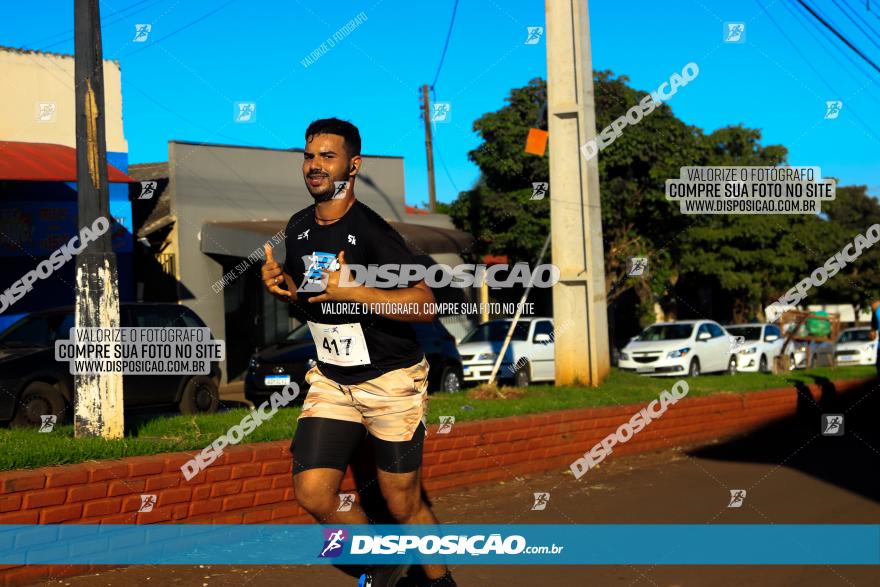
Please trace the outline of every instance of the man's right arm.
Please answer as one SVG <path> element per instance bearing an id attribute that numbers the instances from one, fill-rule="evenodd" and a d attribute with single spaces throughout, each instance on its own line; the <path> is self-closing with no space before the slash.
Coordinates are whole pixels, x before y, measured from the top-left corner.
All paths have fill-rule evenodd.
<path id="1" fill-rule="evenodd" d="M 265 256 L 265 261 L 262 267 L 262 279 L 267 291 L 280 299 L 291 303 L 297 300 L 293 282 L 290 276 L 283 272 L 283 268 L 274 259 L 272 253 L 272 249 L 267 242 L 264 246 Z M 279 284 L 284 284 L 285 289 L 279 286 Z"/>

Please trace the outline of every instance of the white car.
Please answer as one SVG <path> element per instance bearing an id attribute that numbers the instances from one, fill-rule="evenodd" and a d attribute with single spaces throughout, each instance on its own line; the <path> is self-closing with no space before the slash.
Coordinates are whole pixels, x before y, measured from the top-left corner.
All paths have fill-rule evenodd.
<path id="1" fill-rule="evenodd" d="M 733 325 L 725 327 L 727 331 L 734 339 L 734 345 L 737 352 L 737 370 L 743 372 L 760 372 L 767 373 L 771 371 L 775 358 L 781 354 L 784 341 L 780 328 L 772 324 L 750 323 L 752 324 Z"/>
<path id="2" fill-rule="evenodd" d="M 831 355 L 833 352 L 832 344 L 827 342 L 822 342 L 798 340 L 793 340 L 789 345 L 787 350 L 790 360 L 790 369 L 805 369 L 812 366 L 818 355 L 823 354 Z"/>
<path id="3" fill-rule="evenodd" d="M 620 369 L 644 374 L 674 376 L 688 375 L 694 377 L 706 372 L 725 372 L 735 375 L 737 367 L 736 357 L 732 350 L 730 335 L 717 322 L 706 320 L 685 320 L 675 322 L 654 324 L 632 339 L 621 351 L 618 365 Z"/>
<path id="4" fill-rule="evenodd" d="M 842 331 L 836 342 L 834 353 L 838 365 L 875 365 L 877 357 L 877 341 L 870 338 L 871 328 L 850 328 Z"/>
<path id="5" fill-rule="evenodd" d="M 555 377 L 554 338 L 553 319 L 545 317 L 530 317 L 518 321 L 496 377 L 500 381 L 511 381 L 517 386 L 527 386 L 530 382 L 545 381 L 553 381 Z M 483 323 L 473 329 L 459 342 L 458 349 L 462 359 L 463 374 L 465 383 L 487 382 L 511 324 L 512 319 L 500 319 Z"/>

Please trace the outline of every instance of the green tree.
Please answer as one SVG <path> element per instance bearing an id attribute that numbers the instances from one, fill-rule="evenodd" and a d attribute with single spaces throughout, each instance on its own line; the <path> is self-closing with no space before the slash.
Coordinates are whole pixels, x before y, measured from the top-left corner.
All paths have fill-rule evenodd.
<path id="1" fill-rule="evenodd" d="M 823 212 L 828 218 L 830 224 L 836 225 L 839 236 L 833 240 L 831 250 L 824 249 L 825 259 L 842 248 L 858 234 L 864 234 L 869 227 L 880 222 L 880 204 L 877 199 L 869 195 L 867 185 L 837 187 L 835 200 L 822 204 Z M 863 251 L 860 257 L 854 262 L 841 270 L 839 274 L 827 282 L 818 293 L 817 298 L 829 303 L 836 302 L 852 303 L 858 307 L 867 307 L 871 300 L 880 298 L 880 243 Z"/>
<path id="2" fill-rule="evenodd" d="M 598 162 L 601 191 L 606 289 L 610 305 L 631 289 L 638 295 L 642 323 L 652 321 L 655 302 L 674 311 L 677 302 L 671 291 L 682 278 L 710 283 L 732 296 L 734 319 L 743 320 L 761 314 L 763 307 L 780 296 L 852 238 L 880 219 L 880 206 L 863 188 L 839 188 L 836 202 L 826 203 L 824 215 L 684 215 L 665 196 L 665 180 L 678 177 L 682 166 L 776 166 L 786 163 L 787 151 L 783 145 L 761 145 L 761 131 L 740 125 L 721 128 L 709 134 L 678 119 L 664 103 L 635 125 L 628 125 L 620 136 L 600 153 Z M 507 255 L 514 261 L 534 261 L 549 231 L 549 207 L 554 193 L 551 181 L 548 199 L 531 200 L 533 182 L 549 181 L 548 158 L 524 153 L 527 130 L 536 124 L 546 91 L 545 81 L 534 78 L 525 87 L 512 89 L 504 107 L 484 115 L 473 126 L 484 141 L 468 155 L 481 169 L 481 179 L 448 207 L 456 226 L 476 236 L 478 241 L 468 253 L 471 259 L 487 254 Z M 880 292 L 880 246 L 864 255 L 820 293 L 811 294 L 811 300 L 823 298 L 861 303 Z M 597 129 L 605 128 L 647 95 L 629 86 L 627 77 L 600 70 L 594 73 Z M 650 259 L 647 278 L 627 278 L 627 259 L 638 256 Z"/>

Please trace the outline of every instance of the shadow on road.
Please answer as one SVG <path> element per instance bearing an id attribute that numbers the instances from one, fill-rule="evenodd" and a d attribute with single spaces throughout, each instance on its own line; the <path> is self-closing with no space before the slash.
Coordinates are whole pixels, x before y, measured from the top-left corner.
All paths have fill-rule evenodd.
<path id="1" fill-rule="evenodd" d="M 799 391 L 796 415 L 761 428 L 747 435 L 715 445 L 689 451 L 692 456 L 725 461 L 774 463 L 797 470 L 871 499 L 880 502 L 880 484 L 876 473 L 880 459 L 880 429 L 877 425 L 877 417 L 880 412 L 880 395 L 876 392 L 878 383 L 873 381 L 840 395 L 836 394 L 833 382 L 823 377 L 815 376 L 813 381 L 820 386 L 821 396 L 818 402 L 814 401 L 806 385 L 800 381 L 789 380 Z M 842 436 L 822 436 L 823 414 L 842 414 L 844 424 Z"/>

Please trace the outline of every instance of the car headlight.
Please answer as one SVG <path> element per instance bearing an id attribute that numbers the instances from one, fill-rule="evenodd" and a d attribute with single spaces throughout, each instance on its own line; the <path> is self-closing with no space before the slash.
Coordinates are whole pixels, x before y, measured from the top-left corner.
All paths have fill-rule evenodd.
<path id="1" fill-rule="evenodd" d="M 742 354 L 748 355 L 755 354 L 758 350 L 756 346 L 753 346 L 739 352 Z"/>
<path id="2" fill-rule="evenodd" d="M 259 362 L 256 356 L 252 356 L 249 361 L 248 366 L 250 370 L 256 370 L 259 366 Z"/>
<path id="3" fill-rule="evenodd" d="M 874 347 L 875 348 L 873 344 L 869 344 L 865 346 L 864 351 L 869 353 L 874 351 Z"/>
<path id="4" fill-rule="evenodd" d="M 625 352 L 621 352 L 619 356 L 619 359 L 622 360 L 628 360 L 630 359 L 629 354 Z"/>
<path id="5" fill-rule="evenodd" d="M 678 358 L 686 356 L 690 349 L 689 347 L 685 347 L 677 350 L 671 351 L 667 354 L 667 358 Z"/>
<path id="6" fill-rule="evenodd" d="M 497 353 L 491 352 L 481 353 L 476 356 L 476 360 L 481 361 L 493 361 L 497 359 Z"/>

